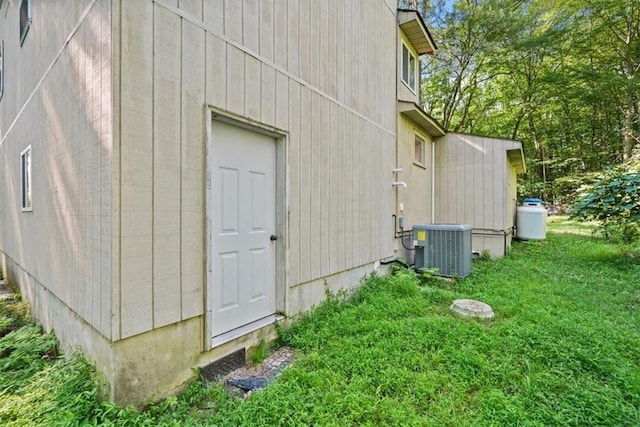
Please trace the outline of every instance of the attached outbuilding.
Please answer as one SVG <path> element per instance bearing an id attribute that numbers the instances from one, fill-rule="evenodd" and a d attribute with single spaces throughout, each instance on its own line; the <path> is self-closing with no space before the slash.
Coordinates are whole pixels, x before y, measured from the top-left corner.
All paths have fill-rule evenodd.
<path id="1" fill-rule="evenodd" d="M 512 140 L 458 133 L 448 133 L 435 140 L 435 222 L 470 224 L 473 228 L 473 250 L 478 252 L 489 251 L 492 257 L 500 257 L 506 254 L 511 245 L 516 223 L 517 195 L 517 175 L 526 172 L 524 153 L 521 142 Z"/>

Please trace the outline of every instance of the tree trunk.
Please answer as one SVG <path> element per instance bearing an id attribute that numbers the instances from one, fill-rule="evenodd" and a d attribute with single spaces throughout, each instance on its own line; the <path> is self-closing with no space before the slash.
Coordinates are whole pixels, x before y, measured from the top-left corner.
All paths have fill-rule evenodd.
<path id="1" fill-rule="evenodd" d="M 627 93 L 627 103 L 625 111 L 624 131 L 623 146 L 623 163 L 630 159 L 632 152 L 635 140 L 633 132 L 634 132 L 634 105 L 635 101 L 631 87 L 631 83 L 629 83 Z"/>
<path id="2" fill-rule="evenodd" d="M 539 163 L 539 169 L 538 171 L 544 185 L 543 188 L 542 198 L 546 200 L 546 194 L 547 174 L 545 160 L 545 155 L 544 150 L 538 138 L 535 126 L 535 124 L 532 112 L 529 111 L 527 114 L 528 123 L 530 132 L 533 139 L 536 155 L 536 159 Z"/>

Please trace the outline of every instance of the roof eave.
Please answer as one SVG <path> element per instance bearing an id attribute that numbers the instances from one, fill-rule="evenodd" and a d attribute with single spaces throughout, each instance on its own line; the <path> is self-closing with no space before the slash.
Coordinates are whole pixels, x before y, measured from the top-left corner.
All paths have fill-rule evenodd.
<path id="1" fill-rule="evenodd" d="M 398 9 L 398 24 L 405 34 L 419 55 L 427 54 L 434 55 L 437 49 L 436 44 L 431 34 L 425 24 L 421 16 L 418 11 L 407 9 Z"/>
<path id="2" fill-rule="evenodd" d="M 419 106 L 415 102 L 403 101 L 398 101 L 398 107 L 399 113 L 422 128 L 430 135 L 433 137 L 445 136 L 447 130 L 436 120 L 429 115 Z"/>
<path id="3" fill-rule="evenodd" d="M 519 148 L 509 149 L 507 151 L 507 157 L 512 165 L 515 167 L 516 173 L 526 173 L 526 164 L 524 156 L 524 152 L 521 146 Z"/>

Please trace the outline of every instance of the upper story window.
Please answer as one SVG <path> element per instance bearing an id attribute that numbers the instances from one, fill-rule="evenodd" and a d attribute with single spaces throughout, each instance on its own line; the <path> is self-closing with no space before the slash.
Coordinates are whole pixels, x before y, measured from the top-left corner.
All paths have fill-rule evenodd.
<path id="1" fill-rule="evenodd" d="M 416 58 L 410 49 L 402 42 L 402 75 L 401 73 L 402 80 L 414 93 L 416 92 L 417 76 L 417 62 Z"/>
<path id="2" fill-rule="evenodd" d="M 21 47 L 23 44 L 31 24 L 31 19 L 30 0 L 21 0 L 20 7 L 19 12 L 20 10 L 20 36 L 19 38 Z"/>
<path id="3" fill-rule="evenodd" d="M 21 154 L 21 187 L 22 209 L 24 211 L 32 211 L 32 178 L 31 169 L 31 146 L 28 146 Z"/>

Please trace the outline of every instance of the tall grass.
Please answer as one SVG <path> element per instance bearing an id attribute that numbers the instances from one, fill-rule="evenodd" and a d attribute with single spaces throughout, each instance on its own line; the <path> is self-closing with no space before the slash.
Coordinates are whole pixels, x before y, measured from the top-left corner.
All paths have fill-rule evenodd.
<path id="1" fill-rule="evenodd" d="M 32 377 L 7 381 L 0 395 L 0 424 L 44 425 L 57 418 L 61 424 L 136 425 L 434 425 L 441 426 L 529 425 L 533 426 L 640 425 L 640 259 L 586 232 L 571 234 L 578 225 L 563 221 L 551 225 L 564 233 L 550 233 L 546 241 L 516 244 L 508 258 L 474 263 L 473 274 L 455 284 L 419 277 L 410 270 L 399 270 L 389 277 L 371 277 L 352 295 L 331 296 L 326 303 L 280 332 L 280 342 L 297 348 L 298 358 L 273 384 L 244 401 L 228 397 L 220 385 L 207 388 L 195 381 L 181 396 L 164 400 L 142 412 L 97 401 L 98 384 L 90 366 L 79 356 L 58 360 L 44 358 Z M 455 298 L 475 298 L 492 305 L 497 317 L 490 323 L 453 317 L 448 307 Z M 17 341 L 17 331 L 0 340 L 0 349 L 6 340 Z M 46 344 L 33 354 L 47 356 Z"/>

